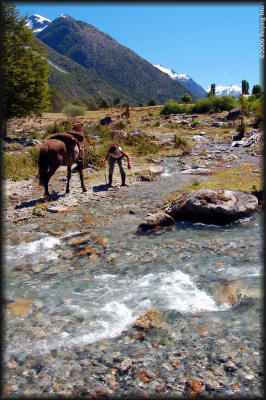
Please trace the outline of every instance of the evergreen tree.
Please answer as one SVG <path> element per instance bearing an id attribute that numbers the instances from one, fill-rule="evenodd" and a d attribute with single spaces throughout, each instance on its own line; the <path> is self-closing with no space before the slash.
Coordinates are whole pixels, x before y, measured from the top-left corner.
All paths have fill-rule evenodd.
<path id="1" fill-rule="evenodd" d="M 2 89 L 3 97 L 2 117 L 4 124 L 4 136 L 6 132 L 6 123 L 10 118 L 17 117 L 22 117 L 34 114 L 40 115 L 40 113 L 49 109 L 49 88 L 48 84 L 49 68 L 43 48 L 38 45 L 31 29 L 26 27 L 26 17 L 20 17 L 13 4 L 5 3 L 1 5 L 3 14 L 1 38 L 2 46 L 2 63 L 3 85 Z"/>
<path id="2" fill-rule="evenodd" d="M 262 89 L 260 85 L 258 84 L 256 85 L 254 85 L 252 91 L 252 95 L 258 95 L 262 93 Z"/>
<path id="3" fill-rule="evenodd" d="M 249 84 L 246 80 L 242 80 L 242 95 L 248 95 L 249 93 Z"/>
<path id="4" fill-rule="evenodd" d="M 191 98 L 189 94 L 187 93 L 185 93 L 181 98 L 182 102 L 188 104 L 186 103 L 190 103 L 191 102 Z"/>
<path id="5" fill-rule="evenodd" d="M 215 95 L 216 86 L 215 83 L 212 83 L 211 86 L 210 93 L 213 95 Z"/>
<path id="6" fill-rule="evenodd" d="M 121 99 L 119 97 L 115 97 L 117 98 L 114 98 L 113 102 L 114 106 L 119 106 L 121 102 Z"/>

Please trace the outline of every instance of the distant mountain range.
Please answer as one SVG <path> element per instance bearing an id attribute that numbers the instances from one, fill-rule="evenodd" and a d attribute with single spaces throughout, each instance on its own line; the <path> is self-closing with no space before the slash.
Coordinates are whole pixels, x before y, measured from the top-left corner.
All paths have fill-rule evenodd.
<path id="1" fill-rule="evenodd" d="M 161 65 L 155 65 L 154 63 L 154 66 L 171 77 L 173 79 L 177 81 L 182 84 L 193 93 L 196 97 L 200 98 L 204 98 L 206 96 L 207 92 L 198 84 L 190 77 L 186 74 L 176 73 L 173 69 L 169 69 Z"/>
<path id="2" fill-rule="evenodd" d="M 129 101 L 130 105 L 147 104 L 151 98 L 155 98 L 158 104 L 163 104 L 170 98 L 180 102 L 184 93 L 188 92 L 194 101 L 197 97 L 181 83 L 173 79 L 126 47 L 120 44 L 110 36 L 91 25 L 73 18 L 63 13 L 53 21 L 36 14 L 29 18 L 29 25 L 33 30 L 36 37 L 45 47 L 50 68 L 49 85 L 67 96 L 70 101 L 75 98 L 91 100 L 101 96 L 113 103 L 114 98 L 119 97 L 122 102 Z"/>
<path id="3" fill-rule="evenodd" d="M 188 75 L 179 73 L 160 65 L 151 64 L 126 47 L 120 44 L 110 36 L 91 25 L 77 20 L 63 13 L 53 21 L 38 14 L 34 15 L 28 18 L 27 26 L 32 29 L 38 41 L 45 47 L 50 68 L 50 73 L 48 81 L 49 85 L 65 95 L 70 102 L 73 98 L 92 100 L 100 96 L 105 98 L 111 102 L 117 97 L 123 102 L 128 101 L 131 105 L 146 104 L 151 98 L 155 98 L 158 104 L 164 104 L 169 98 L 181 102 L 182 95 L 187 92 L 195 102 L 196 98 L 204 98 L 210 89 L 205 90 Z M 216 96 L 230 95 L 236 98 L 241 94 L 241 89 L 238 85 L 224 86 L 218 85 L 216 89 Z"/>
<path id="4" fill-rule="evenodd" d="M 236 98 L 237 99 L 242 92 L 242 88 L 240 86 L 236 85 L 231 85 L 227 86 L 217 85 L 215 89 L 215 95 L 218 96 L 223 96 L 227 95 L 228 96 L 232 96 Z M 210 86 L 206 91 L 209 92 L 210 90 Z"/>

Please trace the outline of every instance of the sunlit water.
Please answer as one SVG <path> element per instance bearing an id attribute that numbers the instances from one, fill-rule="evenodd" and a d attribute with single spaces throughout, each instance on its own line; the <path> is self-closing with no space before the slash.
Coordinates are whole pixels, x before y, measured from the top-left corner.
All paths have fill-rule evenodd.
<path id="1" fill-rule="evenodd" d="M 258 331 L 261 308 L 259 303 L 240 312 L 238 307 L 233 307 L 227 303 L 216 304 L 213 294 L 216 286 L 224 280 L 239 280 L 250 290 L 261 289 L 262 267 L 262 227 L 261 214 L 257 213 L 251 218 L 223 227 L 185 222 L 178 222 L 175 226 L 143 235 L 136 234 L 136 229 L 149 208 L 164 200 L 166 194 L 195 179 L 178 172 L 174 163 L 167 160 L 165 172 L 152 183 L 147 183 L 114 192 L 110 191 L 110 196 L 93 203 L 93 208 L 82 207 L 68 214 L 52 214 L 47 224 L 41 219 L 23 228 L 23 233 L 18 226 L 11 232 L 6 231 L 5 250 L 4 288 L 5 298 L 13 300 L 24 298 L 32 299 L 34 317 L 30 316 L 36 327 L 44 329 L 43 337 L 33 336 L 28 315 L 8 319 L 6 328 L 9 333 L 5 358 L 13 354 L 41 354 L 63 346 L 72 346 L 98 342 L 103 339 L 114 338 L 133 325 L 137 317 L 154 307 L 170 315 L 174 312 L 173 317 L 168 319 L 168 329 L 174 333 L 176 324 L 175 316 L 202 312 L 202 318 L 221 318 L 224 324 L 237 320 L 237 333 L 240 337 L 249 323 Z M 81 231 L 89 229 L 89 240 L 85 247 L 92 247 L 99 251 L 97 258 L 90 258 L 86 255 L 76 257 L 77 249 L 69 242 Z M 94 226 L 81 220 L 88 216 L 98 217 L 98 222 Z M 15 272 L 14 267 L 19 264 L 27 266 L 27 273 Z M 48 232 L 51 227 L 61 234 L 55 236 Z M 105 245 L 94 240 L 99 237 L 105 239 Z M 136 214 L 128 212 L 136 209 Z M 259 317 L 254 321 L 254 313 Z"/>

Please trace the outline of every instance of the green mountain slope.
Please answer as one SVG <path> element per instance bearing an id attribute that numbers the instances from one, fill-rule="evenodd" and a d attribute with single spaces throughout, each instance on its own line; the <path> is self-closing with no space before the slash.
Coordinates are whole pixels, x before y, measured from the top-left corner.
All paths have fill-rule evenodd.
<path id="1" fill-rule="evenodd" d="M 119 97 L 120 93 L 106 82 L 100 78 L 94 69 L 87 69 L 77 63 L 69 58 L 60 54 L 42 42 L 41 43 L 45 49 L 50 67 L 50 73 L 48 81 L 50 87 L 56 89 L 65 95 L 68 99 L 70 101 L 75 98 L 83 98 L 89 100 L 93 100 L 100 96 L 107 98 L 111 100 L 115 97 Z"/>
<path id="2" fill-rule="evenodd" d="M 132 105 L 140 102 L 147 103 L 153 96 L 160 105 L 171 98 L 179 102 L 183 93 L 188 92 L 194 101 L 195 97 L 188 89 L 178 82 L 173 80 L 131 50 L 120 44 L 110 36 L 90 25 L 81 21 L 77 21 L 67 16 L 56 19 L 36 36 L 54 51 L 54 53 L 46 47 L 49 60 L 55 63 L 60 67 L 66 68 L 67 59 L 76 62 L 71 67 L 71 77 L 51 67 L 50 85 L 61 91 L 59 86 L 67 84 L 64 90 L 69 87 L 72 80 L 76 93 L 76 97 L 84 97 L 84 78 L 86 81 L 86 98 L 90 99 L 101 95 L 111 101 L 115 96 L 129 101 Z M 62 59 L 57 56 L 55 51 L 66 58 Z M 75 83 L 80 79 L 80 84 Z M 82 68 L 78 69 L 77 64 Z"/>

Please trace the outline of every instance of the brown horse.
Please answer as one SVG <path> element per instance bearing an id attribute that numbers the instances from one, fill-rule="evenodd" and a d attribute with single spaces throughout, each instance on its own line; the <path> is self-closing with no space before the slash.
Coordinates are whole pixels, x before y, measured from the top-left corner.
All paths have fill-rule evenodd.
<path id="1" fill-rule="evenodd" d="M 50 179 L 59 167 L 60 166 L 67 166 L 67 180 L 66 193 L 69 193 L 69 184 L 71 176 L 71 166 L 76 163 L 79 171 L 81 185 L 83 192 L 87 191 L 84 185 L 83 178 L 83 174 L 84 152 L 80 150 L 81 145 L 79 143 L 78 139 L 70 134 L 62 133 L 63 134 L 54 135 L 41 145 L 39 156 L 39 181 L 40 185 L 44 186 L 45 191 L 44 196 L 49 196 L 48 185 Z"/>

